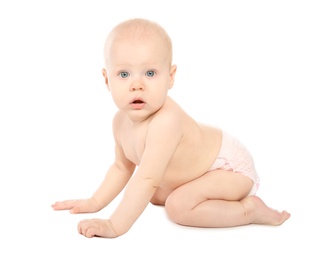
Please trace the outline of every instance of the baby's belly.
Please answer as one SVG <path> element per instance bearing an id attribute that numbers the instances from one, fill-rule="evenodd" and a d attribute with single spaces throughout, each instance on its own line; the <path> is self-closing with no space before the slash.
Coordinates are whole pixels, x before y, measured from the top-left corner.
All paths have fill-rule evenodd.
<path id="1" fill-rule="evenodd" d="M 206 170 L 202 170 L 194 171 L 191 170 L 187 171 L 167 171 L 164 176 L 159 186 L 160 187 L 167 190 L 174 190 L 180 186 L 182 185 L 198 178 L 207 172 Z"/>

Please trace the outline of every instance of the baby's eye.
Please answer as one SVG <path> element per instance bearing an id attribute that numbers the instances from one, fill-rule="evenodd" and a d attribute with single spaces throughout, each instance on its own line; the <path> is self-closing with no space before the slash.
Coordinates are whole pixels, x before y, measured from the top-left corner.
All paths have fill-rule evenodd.
<path id="1" fill-rule="evenodd" d="M 129 75 L 129 73 L 127 72 L 120 72 L 119 74 L 121 78 L 127 78 Z"/>
<path id="2" fill-rule="evenodd" d="M 146 76 L 150 77 L 154 77 L 155 76 L 155 72 L 153 71 L 147 71 L 146 74 Z"/>

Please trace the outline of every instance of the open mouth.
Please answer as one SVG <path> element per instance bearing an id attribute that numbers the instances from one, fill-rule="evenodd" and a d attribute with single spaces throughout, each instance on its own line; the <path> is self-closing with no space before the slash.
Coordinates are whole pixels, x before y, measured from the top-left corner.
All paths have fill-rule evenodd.
<path id="1" fill-rule="evenodd" d="M 138 97 L 136 98 L 134 98 L 131 102 L 131 104 L 144 104 L 145 103 L 142 98 Z"/>
<path id="2" fill-rule="evenodd" d="M 145 102 L 141 100 L 135 100 L 131 103 L 134 104 L 142 104 Z"/>
<path id="3" fill-rule="evenodd" d="M 130 104 L 134 109 L 141 109 L 145 106 L 145 102 L 140 98 L 135 98 L 135 100 L 134 98 Z"/>

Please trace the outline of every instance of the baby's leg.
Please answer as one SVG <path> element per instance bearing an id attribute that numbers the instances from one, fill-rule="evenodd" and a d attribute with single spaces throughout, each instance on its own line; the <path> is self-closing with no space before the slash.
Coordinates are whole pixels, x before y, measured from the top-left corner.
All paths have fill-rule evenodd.
<path id="1" fill-rule="evenodd" d="M 259 198 L 255 196 L 251 196 L 247 197 L 253 185 L 252 181 L 247 177 L 240 174 L 221 170 L 209 172 L 197 179 L 181 186 L 171 193 L 167 199 L 166 204 L 166 209 L 169 217 L 174 221 L 182 225 L 202 227 L 228 227 L 244 225 L 253 223 L 258 224 L 275 225 L 279 225 L 289 218 L 290 214 L 286 212 L 278 212 L 266 206 L 264 202 Z"/>

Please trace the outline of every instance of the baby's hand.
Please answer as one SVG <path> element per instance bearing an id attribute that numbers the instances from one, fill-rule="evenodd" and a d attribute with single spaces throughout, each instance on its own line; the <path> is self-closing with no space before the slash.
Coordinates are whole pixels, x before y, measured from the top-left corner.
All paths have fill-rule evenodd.
<path id="1" fill-rule="evenodd" d="M 51 207 L 55 210 L 70 210 L 70 213 L 74 214 L 83 213 L 91 213 L 99 211 L 101 209 L 95 199 L 91 198 L 89 199 L 71 200 L 67 200 L 59 202 L 55 202 Z"/>
<path id="2" fill-rule="evenodd" d="M 78 232 L 86 237 L 90 238 L 95 236 L 100 237 L 110 238 L 114 238 L 118 237 L 117 233 L 115 231 L 112 226 L 111 221 L 108 219 L 86 219 L 88 220 L 83 220 L 79 222 L 78 227 Z"/>

